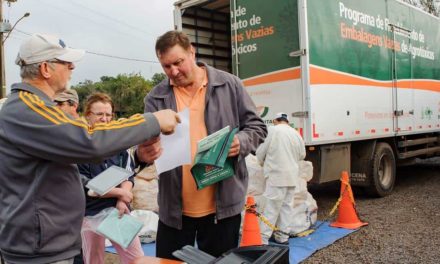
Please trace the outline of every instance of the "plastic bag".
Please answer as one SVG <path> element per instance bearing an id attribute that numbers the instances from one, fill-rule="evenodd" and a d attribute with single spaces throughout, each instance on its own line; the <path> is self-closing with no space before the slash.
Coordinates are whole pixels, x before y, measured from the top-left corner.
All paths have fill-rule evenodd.
<path id="1" fill-rule="evenodd" d="M 157 214 L 151 211 L 145 210 L 132 210 L 131 215 L 143 223 L 143 226 L 141 230 L 138 235 L 142 243 L 151 243 L 155 241 L 156 239 L 158 224 L 159 218 Z"/>
<path id="2" fill-rule="evenodd" d="M 151 211 L 158 212 L 158 204 L 157 200 L 158 188 L 158 179 L 144 180 L 146 179 L 136 176 L 134 180 L 135 180 L 135 184 L 132 190 L 133 195 L 133 199 L 132 204 L 134 209 L 138 209 L 147 210 Z"/>
<path id="3" fill-rule="evenodd" d="M 266 180 L 264 176 L 263 169 L 263 168 L 259 163 L 257 157 L 251 154 L 249 154 L 245 159 L 246 164 L 249 176 L 249 180 L 247 194 L 250 195 L 255 196 L 262 195 L 265 189 Z"/>
<path id="4" fill-rule="evenodd" d="M 97 228 L 101 223 L 109 214 L 113 209 L 116 209 L 114 207 L 111 207 L 104 209 L 97 214 L 93 216 L 85 216 L 84 218 L 86 221 L 87 225 L 83 225 L 81 232 L 87 231 L 91 231 L 97 233 L 96 230 Z"/>
<path id="5" fill-rule="evenodd" d="M 307 185 L 306 181 L 311 179 L 313 171 L 313 167 L 311 162 L 306 162 L 301 164 L 306 165 L 302 171 L 300 170 L 300 176 L 296 187 L 294 192 L 293 205 L 293 211 L 290 217 L 289 231 L 292 236 L 296 234 L 304 231 L 308 229 L 316 223 L 317 219 L 317 215 L 318 207 L 316 202 L 312 195 L 308 192 Z"/>
<path id="6" fill-rule="evenodd" d="M 82 228 L 81 232 L 90 231 L 94 232 L 109 239 L 113 242 L 118 244 L 125 249 L 129 246 L 134 239 L 142 228 L 143 227 L 143 223 L 134 217 L 130 215 L 125 214 L 120 217 L 117 208 L 111 207 L 103 210 L 95 216 L 89 216 L 85 217 L 84 221 L 85 223 Z"/>
<path id="7" fill-rule="evenodd" d="M 307 182 L 311 180 L 313 176 L 313 166 L 312 162 L 303 160 L 302 160 L 298 162 L 299 166 L 299 178 L 303 179 Z"/>

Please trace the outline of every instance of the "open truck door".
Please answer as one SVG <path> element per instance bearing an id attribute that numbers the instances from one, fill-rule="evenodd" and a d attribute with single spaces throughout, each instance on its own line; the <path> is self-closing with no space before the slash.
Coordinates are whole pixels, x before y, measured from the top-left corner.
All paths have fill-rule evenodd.
<path id="1" fill-rule="evenodd" d="M 307 114 L 305 110 L 304 93 L 305 87 L 301 77 L 302 72 L 301 61 L 305 49 L 301 49 L 299 38 L 300 34 L 299 29 L 298 5 L 297 1 L 268 1 L 264 0 L 242 1 L 231 1 L 231 29 L 233 73 L 240 77 L 256 105 L 261 117 L 267 124 L 271 124 L 274 115 L 279 112 L 284 112 L 289 115 L 290 125 L 294 127 L 303 135 Z"/>

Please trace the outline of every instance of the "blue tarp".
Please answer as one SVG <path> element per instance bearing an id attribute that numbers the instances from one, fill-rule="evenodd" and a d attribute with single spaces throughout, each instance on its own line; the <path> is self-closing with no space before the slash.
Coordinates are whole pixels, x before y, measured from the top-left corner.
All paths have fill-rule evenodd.
<path id="1" fill-rule="evenodd" d="M 333 243 L 337 240 L 346 236 L 357 230 L 353 230 L 341 228 L 334 228 L 329 226 L 329 222 L 322 223 L 318 221 L 316 226 L 320 226 L 317 230 L 308 236 L 304 237 L 289 238 L 289 251 L 290 253 L 289 258 L 291 264 L 295 264 L 300 262 L 304 260 L 310 256 L 315 252 Z M 155 243 L 148 244 L 142 244 L 143 249 L 146 256 L 155 256 Z M 107 247 L 105 251 L 112 253 L 117 253 L 113 247 Z"/>
<path id="2" fill-rule="evenodd" d="M 314 232 L 308 236 L 304 237 L 289 238 L 289 248 L 290 254 L 289 258 L 291 264 L 295 264 L 300 262 L 304 260 L 310 256 L 315 252 L 329 245 L 355 231 L 357 231 L 348 229 L 330 227 L 329 222 L 325 222 L 319 226 L 320 222 L 318 221 L 317 225 L 319 228 Z"/>

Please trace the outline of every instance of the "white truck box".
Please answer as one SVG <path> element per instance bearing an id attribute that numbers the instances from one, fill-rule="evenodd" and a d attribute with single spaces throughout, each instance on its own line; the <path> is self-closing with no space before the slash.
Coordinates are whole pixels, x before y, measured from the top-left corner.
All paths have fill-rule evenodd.
<path id="1" fill-rule="evenodd" d="M 189 35 L 196 50 L 196 56 L 211 65 L 233 73 L 241 78 L 266 123 L 270 124 L 275 112 L 287 112 L 291 117 L 291 123 L 302 135 L 307 146 L 307 158 L 314 163 L 314 182 L 320 183 L 339 179 L 342 170 L 350 171 L 352 184 L 363 186 L 374 195 L 383 196 L 391 193 L 394 185 L 396 165 L 420 157 L 428 157 L 440 154 L 440 37 L 440 22 L 438 18 L 402 2 L 391 0 L 374 0 L 370 1 L 352 0 L 278 0 L 274 1 L 260 0 L 183 0 L 175 3 L 175 26 Z"/>

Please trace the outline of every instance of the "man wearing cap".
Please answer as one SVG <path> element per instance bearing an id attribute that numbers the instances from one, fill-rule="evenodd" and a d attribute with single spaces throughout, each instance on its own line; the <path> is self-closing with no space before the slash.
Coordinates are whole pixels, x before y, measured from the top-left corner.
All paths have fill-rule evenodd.
<path id="1" fill-rule="evenodd" d="M 77 111 L 79 104 L 79 98 L 77 93 L 76 90 L 71 89 L 63 92 L 59 94 L 55 97 L 54 101 L 60 109 L 69 114 L 76 119 L 80 117 Z"/>
<path id="2" fill-rule="evenodd" d="M 91 129 L 84 121 L 72 119 L 57 107 L 53 101 L 56 95 L 63 92 L 74 68 L 74 63 L 82 58 L 84 51 L 68 48 L 62 40 L 54 36 L 39 34 L 35 34 L 23 42 L 16 61 L 21 70 L 22 83 L 12 84 L 11 93 L 1 111 L 0 122 L 0 250 L 6 262 L 15 264 L 28 263 L 36 264 L 43 263 L 69 264 L 73 262 L 73 257 L 80 252 L 81 244 L 80 231 L 84 213 L 85 197 L 76 164 L 102 160 L 132 146 L 143 142 L 162 133 L 172 133 L 179 120 L 178 114 L 170 110 L 135 115 L 121 122 L 112 122 Z"/>
<path id="3" fill-rule="evenodd" d="M 304 141 L 298 132 L 290 126 L 287 114 L 283 113 L 277 113 L 273 121 L 274 126 L 269 127 L 268 135 L 264 143 L 260 145 L 256 152 L 256 155 L 259 161 L 263 166 L 264 175 L 266 179 L 266 189 L 262 196 L 266 198 L 266 203 L 263 214 L 269 222 L 276 225 L 283 231 L 288 231 L 289 223 L 289 216 L 292 215 L 293 205 L 294 191 L 299 175 L 299 161 L 305 158 L 306 155 Z M 268 245 L 268 241 L 272 234 L 272 229 L 264 223 L 261 223 L 260 227 L 263 243 Z M 288 244 L 288 235 L 277 232 L 274 234 L 275 242 L 284 244 Z"/>

